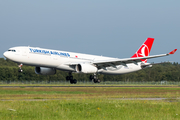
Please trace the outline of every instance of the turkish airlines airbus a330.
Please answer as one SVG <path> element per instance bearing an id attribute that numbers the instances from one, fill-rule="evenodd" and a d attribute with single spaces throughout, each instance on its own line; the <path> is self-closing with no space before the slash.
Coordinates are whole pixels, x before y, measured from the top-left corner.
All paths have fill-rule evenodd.
<path id="1" fill-rule="evenodd" d="M 98 78 L 97 74 L 123 74 L 137 71 L 143 69 L 147 67 L 152 67 L 152 64 L 148 63 L 147 64 L 147 59 L 155 58 L 158 57 L 167 56 L 175 53 L 177 49 L 174 50 L 169 53 L 165 54 L 155 55 L 149 56 L 150 51 L 153 43 L 154 42 L 154 38 L 147 38 L 147 39 L 144 43 L 134 55 L 130 58 L 121 59 L 117 58 L 108 57 L 92 55 L 78 53 L 63 51 L 53 50 L 35 47 L 23 47 L 25 46 L 13 47 L 11 48 L 3 54 L 6 58 L 15 62 L 19 64 L 20 70 L 19 68 L 19 72 L 23 72 L 21 68 L 23 64 L 26 65 L 35 66 L 35 73 L 38 74 L 47 75 L 51 75 L 56 74 L 56 70 L 60 70 L 67 71 L 69 72 L 69 76 L 66 77 L 66 80 L 70 80 L 70 83 L 74 84 L 78 83 L 76 79 L 73 79 L 72 72 L 75 73 L 92 73 L 93 75 L 89 76 L 91 80 L 96 83 L 101 82 Z"/>

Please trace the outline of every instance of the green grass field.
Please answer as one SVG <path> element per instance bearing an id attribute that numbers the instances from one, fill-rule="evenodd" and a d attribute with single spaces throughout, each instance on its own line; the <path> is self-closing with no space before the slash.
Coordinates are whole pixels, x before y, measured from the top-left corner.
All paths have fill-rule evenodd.
<path id="1" fill-rule="evenodd" d="M 11 87 L 9 88 L 0 88 L 0 120 L 7 120 L 11 119 L 16 120 L 57 120 L 61 119 L 66 120 L 79 120 L 83 119 L 94 120 L 110 120 L 114 119 L 115 120 L 119 119 L 124 120 L 159 120 L 176 120 L 180 119 L 180 87 L 164 88 L 155 88 L 151 87 L 147 88 L 133 88 L 103 87 L 89 87 L 85 88 L 75 87 L 77 88 L 69 87 L 64 88 L 60 87 L 46 87 L 39 88 L 34 87 L 29 88 L 23 87 Z M 168 98 L 164 100 L 122 100 L 125 98 Z"/>

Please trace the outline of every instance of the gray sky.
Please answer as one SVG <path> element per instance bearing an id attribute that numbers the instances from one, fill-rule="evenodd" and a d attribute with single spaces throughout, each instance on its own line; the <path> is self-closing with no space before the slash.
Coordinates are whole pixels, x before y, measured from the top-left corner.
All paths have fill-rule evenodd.
<path id="1" fill-rule="evenodd" d="M 143 0 L 91 0 L 50 0 L 31 0 L 27 1 L 23 0 L 0 0 L 0 57 L 3 58 L 3 53 L 11 47 L 18 46 L 29 46 L 76 52 L 99 55 L 122 58 L 127 58 L 131 57 L 148 37 L 154 37 L 155 41 L 150 54 L 153 55 L 158 54 L 167 53 L 176 48 L 179 50 L 180 43 L 180 0 L 151 0 L 147 1 Z M 159 58 L 152 59 L 148 62 L 174 61 L 180 63 L 179 51 L 175 55 Z"/>

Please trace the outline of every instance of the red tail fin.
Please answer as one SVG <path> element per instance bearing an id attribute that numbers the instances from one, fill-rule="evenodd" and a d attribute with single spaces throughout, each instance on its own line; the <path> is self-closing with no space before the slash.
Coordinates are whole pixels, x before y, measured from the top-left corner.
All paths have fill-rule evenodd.
<path id="1" fill-rule="evenodd" d="M 139 49 L 131 58 L 142 57 L 149 56 L 149 54 L 151 50 L 152 44 L 153 46 L 154 38 L 147 38 L 147 39 L 144 43 Z M 147 61 L 147 59 L 141 59 L 142 62 L 146 63 Z"/>

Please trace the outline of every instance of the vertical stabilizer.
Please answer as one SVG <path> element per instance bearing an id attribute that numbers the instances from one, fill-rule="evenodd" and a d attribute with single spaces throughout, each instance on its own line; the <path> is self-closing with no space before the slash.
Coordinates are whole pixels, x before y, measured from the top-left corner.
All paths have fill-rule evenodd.
<path id="1" fill-rule="evenodd" d="M 131 58 L 142 57 L 143 57 L 149 56 L 154 40 L 154 38 L 147 38 L 147 39 L 144 43 L 139 49 Z M 142 62 L 146 63 L 147 61 L 147 59 L 141 59 Z"/>

